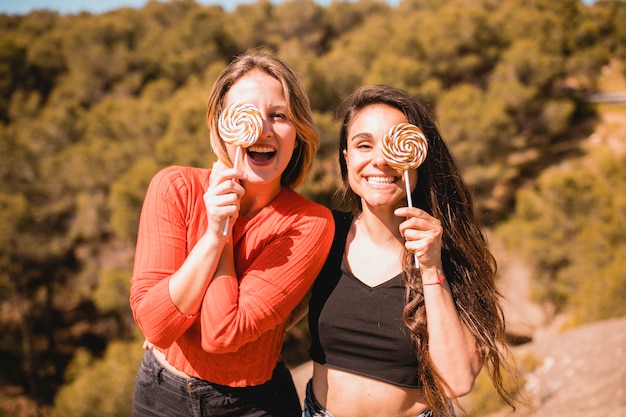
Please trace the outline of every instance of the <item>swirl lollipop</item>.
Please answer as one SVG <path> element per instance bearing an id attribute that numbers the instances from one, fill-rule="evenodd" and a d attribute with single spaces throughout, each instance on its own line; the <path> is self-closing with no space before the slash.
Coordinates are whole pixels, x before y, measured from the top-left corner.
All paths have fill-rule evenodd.
<path id="1" fill-rule="evenodd" d="M 255 143 L 261 134 L 263 129 L 262 113 L 252 103 L 235 103 L 226 107 L 220 115 L 218 122 L 218 129 L 220 137 L 226 142 L 236 146 L 236 150 L 235 159 L 233 165 L 236 170 L 240 158 L 241 148 L 245 148 L 249 147 Z M 226 236 L 229 223 L 229 217 L 225 223 L 224 232 Z"/>
<path id="2" fill-rule="evenodd" d="M 252 103 L 234 103 L 225 108 L 220 115 L 218 122 L 218 129 L 220 136 L 225 142 L 237 146 L 237 151 L 240 151 L 240 147 L 246 148 L 254 144 L 261 134 L 263 127 L 263 122 L 261 113 Z M 237 164 L 237 156 L 234 163 Z"/>
<path id="3" fill-rule="evenodd" d="M 389 165 L 394 168 L 403 170 L 408 206 L 412 208 L 412 202 L 408 171 L 410 169 L 417 169 L 424 161 L 427 154 L 428 146 L 426 138 L 421 129 L 414 125 L 407 123 L 400 123 L 390 128 L 383 138 L 382 147 L 383 156 Z M 416 255 L 414 255 L 415 265 L 419 269 L 419 263 Z"/>

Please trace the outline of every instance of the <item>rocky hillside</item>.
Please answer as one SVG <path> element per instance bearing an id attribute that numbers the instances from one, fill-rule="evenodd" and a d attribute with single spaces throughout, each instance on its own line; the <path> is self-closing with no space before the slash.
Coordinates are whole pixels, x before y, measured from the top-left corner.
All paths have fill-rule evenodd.
<path id="1" fill-rule="evenodd" d="M 530 374 L 525 376 L 527 382 L 525 388 L 529 406 L 520 408 L 514 413 L 508 411 L 495 414 L 489 417 L 521 416 L 526 417 L 626 417 L 626 318 L 622 318 L 599 322 L 562 332 L 557 332 L 543 335 L 527 345 L 523 346 L 522 351 L 529 352 L 542 363 Z M 519 348 L 516 353 L 521 353 Z"/>
<path id="2" fill-rule="evenodd" d="M 521 406 L 515 412 L 503 411 L 487 417 L 626 417 L 626 317 L 593 323 L 573 328 L 567 328 L 567 317 L 552 317 L 539 306 L 531 301 L 531 273 L 518 263 L 507 258 L 501 253 L 501 263 L 499 287 L 504 297 L 503 305 L 509 332 L 519 340 L 528 341 L 512 349 L 516 357 L 530 356 L 539 364 L 530 374 L 524 375 L 526 382 L 524 389 L 528 406 Z M 626 140 L 626 117 L 621 116 L 622 134 L 620 144 Z M 604 119 L 614 125 L 617 115 L 611 114 Z"/>

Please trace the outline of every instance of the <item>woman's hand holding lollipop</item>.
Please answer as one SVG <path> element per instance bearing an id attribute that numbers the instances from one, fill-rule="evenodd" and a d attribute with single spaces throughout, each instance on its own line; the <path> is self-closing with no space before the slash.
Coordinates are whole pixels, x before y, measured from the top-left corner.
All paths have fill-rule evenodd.
<path id="1" fill-rule="evenodd" d="M 388 164 L 394 168 L 403 170 L 408 206 L 412 208 L 412 202 L 408 171 L 410 169 L 417 169 L 424 161 L 426 157 L 428 149 L 428 144 L 425 136 L 421 129 L 414 125 L 407 123 L 400 123 L 390 128 L 385 135 L 383 139 L 382 148 L 383 155 Z M 415 265 L 419 269 L 419 263 L 416 255 L 414 255 Z"/>
<path id="2" fill-rule="evenodd" d="M 263 128 L 263 121 L 261 112 L 252 103 L 235 103 L 226 107 L 220 115 L 218 122 L 218 129 L 220 137 L 226 142 L 236 146 L 236 154 L 234 159 L 233 166 L 236 170 L 240 158 L 241 148 L 246 148 L 254 144 L 261 135 Z M 229 224 L 229 217 L 225 224 L 223 234 L 226 236 Z"/>

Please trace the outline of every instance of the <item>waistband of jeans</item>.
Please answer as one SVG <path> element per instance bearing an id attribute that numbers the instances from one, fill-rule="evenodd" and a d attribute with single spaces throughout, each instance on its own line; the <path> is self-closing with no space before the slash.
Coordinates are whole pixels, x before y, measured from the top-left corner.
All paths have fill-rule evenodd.
<path id="1" fill-rule="evenodd" d="M 226 394 L 234 394 L 247 392 L 252 393 L 259 391 L 261 392 L 265 390 L 274 383 L 276 379 L 280 378 L 281 374 L 289 372 L 284 362 L 283 361 L 279 361 L 273 371 L 272 378 L 264 383 L 259 385 L 240 387 L 233 387 L 225 385 L 221 385 L 213 382 L 196 377 L 190 376 L 187 378 L 182 377 L 168 370 L 155 356 L 152 352 L 148 351 L 148 362 L 161 368 L 163 373 L 167 375 L 169 379 L 175 381 L 179 384 L 187 386 L 190 382 L 198 386 L 209 386 L 219 392 Z"/>
<path id="2" fill-rule="evenodd" d="M 306 391 L 304 403 L 304 407 L 305 413 L 302 415 L 313 417 L 333 417 L 331 413 L 326 410 L 318 401 L 314 394 L 312 387 L 312 379 L 309 379 L 306 386 Z"/>

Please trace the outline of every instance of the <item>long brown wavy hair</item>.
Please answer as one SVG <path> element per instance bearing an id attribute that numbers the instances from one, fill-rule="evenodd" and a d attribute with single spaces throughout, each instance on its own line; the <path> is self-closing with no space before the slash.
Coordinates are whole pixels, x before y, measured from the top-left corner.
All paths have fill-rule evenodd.
<path id="1" fill-rule="evenodd" d="M 444 271 L 460 318 L 473 334 L 482 362 L 487 369 L 495 388 L 504 401 L 514 408 L 514 396 L 505 385 L 502 372 L 511 364 L 508 349 L 505 343 L 505 322 L 494 280 L 498 265 L 490 251 L 476 214 L 472 193 L 464 181 L 453 156 L 442 139 L 434 118 L 429 111 L 406 92 L 389 86 L 379 85 L 363 87 L 355 91 L 345 102 L 345 114 L 340 134 L 339 158 L 343 185 L 341 195 L 356 217 L 362 210 L 361 198 L 349 188 L 344 152 L 347 148 L 348 131 L 356 115 L 365 107 L 376 104 L 384 104 L 401 111 L 409 122 L 421 128 L 428 141 L 428 153 L 424 162 L 418 169 L 418 183 L 412 193 L 413 204 L 441 221 L 443 229 L 441 257 Z M 406 302 L 403 313 L 404 324 L 410 329 L 417 351 L 418 373 L 425 398 L 435 415 L 450 417 L 452 413 L 444 388 L 447 384 L 434 365 L 429 354 L 429 339 L 420 272 L 412 264 L 412 255 L 405 249 L 403 266 L 406 285 Z"/>

